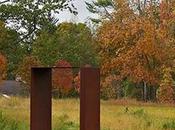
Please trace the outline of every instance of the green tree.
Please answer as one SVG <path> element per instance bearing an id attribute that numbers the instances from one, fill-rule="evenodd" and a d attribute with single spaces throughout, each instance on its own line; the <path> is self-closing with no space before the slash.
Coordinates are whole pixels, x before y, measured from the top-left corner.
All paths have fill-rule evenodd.
<path id="1" fill-rule="evenodd" d="M 14 70 L 16 70 L 19 61 L 22 60 L 23 56 L 25 53 L 25 48 L 24 46 L 20 44 L 15 42 L 18 39 L 20 39 L 18 33 L 14 30 L 10 29 L 6 27 L 5 26 L 4 22 L 0 21 L 0 52 L 4 55 L 6 56 L 7 60 L 7 78 L 9 79 L 13 79 L 14 77 Z"/>
<path id="2" fill-rule="evenodd" d="M 42 63 L 43 64 L 47 66 L 52 65 L 54 65 L 57 60 L 65 60 L 72 64 L 72 66 L 81 66 L 86 64 L 97 65 L 98 63 L 98 59 L 96 51 L 96 46 L 93 39 L 90 29 L 84 24 L 78 23 L 80 24 L 67 23 L 63 23 L 59 25 L 58 26 L 56 30 L 53 34 L 49 34 L 48 32 L 44 32 L 37 38 L 35 43 L 34 44 L 33 50 L 32 54 L 38 57 L 39 59 Z"/>
<path id="3" fill-rule="evenodd" d="M 32 55 L 37 56 L 41 62 L 44 66 L 53 66 L 58 59 L 59 61 L 60 54 L 57 41 L 56 38 L 55 33 L 50 33 L 46 31 L 42 31 L 40 35 L 33 44 L 33 48 Z"/>
<path id="4" fill-rule="evenodd" d="M 112 0 L 96 0 L 98 1 L 86 2 L 85 1 L 88 10 L 92 13 L 98 14 L 100 17 L 99 19 L 93 18 L 91 18 L 92 21 L 96 23 L 102 22 L 102 20 L 111 19 L 109 20 L 113 19 L 113 17 L 111 13 L 111 12 L 115 10 L 115 2 Z"/>
<path id="5" fill-rule="evenodd" d="M 25 40 L 23 41 L 30 43 L 29 46 L 30 48 L 30 45 L 35 37 L 37 32 L 44 29 L 48 30 L 52 30 L 53 26 L 58 23 L 59 19 L 55 17 L 57 13 L 58 14 L 63 10 L 69 10 L 73 13 L 76 14 L 76 9 L 73 4 L 69 3 L 73 0 L 12 0 L 14 1 L 6 0 L 8 1 L 1 2 L 0 5 L 0 20 L 4 21 L 5 22 L 10 26 L 20 33 L 22 38 L 21 41 Z"/>

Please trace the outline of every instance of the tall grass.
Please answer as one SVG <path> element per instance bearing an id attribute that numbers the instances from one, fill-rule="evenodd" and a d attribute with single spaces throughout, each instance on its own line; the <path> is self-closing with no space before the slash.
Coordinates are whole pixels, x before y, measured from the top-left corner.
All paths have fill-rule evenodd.
<path id="1" fill-rule="evenodd" d="M 114 101 L 101 101 L 101 130 L 175 130 L 175 110 L 173 106 L 166 106 L 154 104 L 147 104 L 135 102 L 131 102 L 125 101 L 126 102 Z M 29 130 L 29 122 L 30 116 L 29 103 L 29 99 L 23 98 L 14 97 L 10 99 L 0 98 L 0 130 Z M 53 130 L 79 130 L 79 99 L 69 99 L 57 100 L 53 99 L 53 109 L 52 116 L 53 120 L 52 124 L 53 126 Z M 127 112 L 126 110 L 127 107 Z"/>

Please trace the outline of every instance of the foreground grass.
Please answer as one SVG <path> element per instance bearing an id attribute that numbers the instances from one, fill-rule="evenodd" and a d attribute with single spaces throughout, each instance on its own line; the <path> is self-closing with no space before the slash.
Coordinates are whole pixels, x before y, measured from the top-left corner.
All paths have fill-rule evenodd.
<path id="1" fill-rule="evenodd" d="M 175 130 L 175 110 L 173 106 L 162 106 L 154 104 L 140 104 L 137 102 L 131 102 L 127 103 L 124 101 L 120 102 L 116 101 L 101 101 L 101 130 Z M 29 99 L 25 98 L 20 98 L 14 97 L 10 99 L 0 98 L 0 130 L 29 130 L 29 122 L 30 116 L 29 118 L 30 113 L 29 108 Z M 65 99 L 63 100 L 53 100 L 53 130 L 79 130 L 79 99 Z M 126 113 L 126 107 L 130 108 Z"/>

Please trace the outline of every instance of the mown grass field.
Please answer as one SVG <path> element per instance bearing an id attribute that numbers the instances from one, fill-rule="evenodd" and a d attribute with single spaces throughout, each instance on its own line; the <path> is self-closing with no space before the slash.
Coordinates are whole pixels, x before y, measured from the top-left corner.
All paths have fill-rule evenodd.
<path id="1" fill-rule="evenodd" d="M 147 103 L 147 104 L 135 102 L 136 101 L 101 101 L 101 130 L 171 130 L 175 129 L 175 108 L 172 106 L 165 106 L 154 104 Z M 20 98 L 14 97 L 10 99 L 6 99 L 2 97 L 0 99 L 0 130 L 29 130 L 29 122 L 30 116 L 29 118 L 30 113 L 29 108 L 29 99 L 25 98 Z M 53 130 L 79 130 L 79 99 L 65 99 L 63 100 L 53 100 Z M 128 113 L 125 111 L 126 105 L 129 109 Z"/>

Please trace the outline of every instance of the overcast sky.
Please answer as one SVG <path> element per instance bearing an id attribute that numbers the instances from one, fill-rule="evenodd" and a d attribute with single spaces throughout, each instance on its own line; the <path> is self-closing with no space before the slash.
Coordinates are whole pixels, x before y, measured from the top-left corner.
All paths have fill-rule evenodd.
<path id="1" fill-rule="evenodd" d="M 90 13 L 89 12 L 86 8 L 85 1 L 89 2 L 93 0 L 74 0 L 74 4 L 77 9 L 78 13 L 78 14 L 79 15 L 75 16 L 67 11 L 64 12 L 59 15 L 58 17 L 60 20 L 60 22 L 65 21 L 69 22 L 73 20 L 74 22 L 76 21 L 80 22 L 84 22 L 88 20 L 87 19 L 88 17 L 92 17 L 93 16 L 94 18 L 94 15 Z"/>
<path id="2" fill-rule="evenodd" d="M 75 23 L 75 21 L 78 22 L 83 22 L 87 21 L 87 19 L 90 15 L 92 18 L 92 16 L 96 17 L 86 9 L 86 6 L 85 1 L 90 2 L 94 0 L 73 0 L 74 6 L 77 8 L 78 14 L 79 15 L 75 16 L 68 11 L 65 11 L 61 13 L 57 16 L 60 20 L 60 22 L 65 21 L 69 22 L 73 20 Z M 5 0 L 0 0 L 0 2 L 4 1 Z"/>

